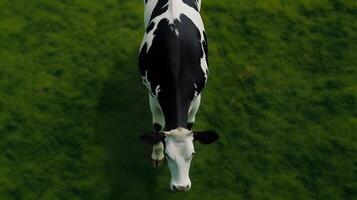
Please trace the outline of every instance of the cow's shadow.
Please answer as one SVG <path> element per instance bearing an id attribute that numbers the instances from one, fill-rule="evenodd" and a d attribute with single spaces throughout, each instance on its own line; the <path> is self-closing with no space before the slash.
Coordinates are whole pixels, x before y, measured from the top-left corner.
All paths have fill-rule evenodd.
<path id="1" fill-rule="evenodd" d="M 160 170 L 152 167 L 150 162 L 151 148 L 143 144 L 139 140 L 139 135 L 144 131 L 151 130 L 151 115 L 149 110 L 147 94 L 143 88 L 139 77 L 137 68 L 134 66 L 130 69 L 126 71 L 121 70 L 120 67 L 129 62 L 125 61 L 117 61 L 116 66 L 119 70 L 114 70 L 110 77 L 104 84 L 98 104 L 96 126 L 96 135 L 99 143 L 104 146 L 107 152 L 109 160 L 109 164 L 107 172 L 112 184 L 112 199 L 156 199 L 160 198 L 160 194 L 155 193 L 155 189 L 157 182 L 156 178 Z"/>

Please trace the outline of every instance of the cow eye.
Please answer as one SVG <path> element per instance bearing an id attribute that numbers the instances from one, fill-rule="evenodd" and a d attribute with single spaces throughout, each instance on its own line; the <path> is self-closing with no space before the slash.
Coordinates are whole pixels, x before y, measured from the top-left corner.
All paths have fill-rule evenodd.
<path id="1" fill-rule="evenodd" d="M 187 161 L 191 160 L 194 156 L 195 154 L 195 152 L 193 152 L 190 157 L 186 158 Z"/>

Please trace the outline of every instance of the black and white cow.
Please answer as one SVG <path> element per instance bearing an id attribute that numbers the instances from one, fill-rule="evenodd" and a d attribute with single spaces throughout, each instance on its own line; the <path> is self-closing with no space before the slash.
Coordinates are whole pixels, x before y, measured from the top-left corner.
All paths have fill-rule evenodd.
<path id="1" fill-rule="evenodd" d="M 204 144 L 210 144 L 218 139 L 218 135 L 211 131 L 192 131 L 191 129 L 195 121 L 195 116 L 198 110 L 201 99 L 201 93 L 207 81 L 208 75 L 208 51 L 206 34 L 200 13 L 201 4 L 201 0 L 144 0 L 145 6 L 145 24 L 146 30 L 141 47 L 139 57 L 139 67 L 143 82 L 149 93 L 149 102 L 153 118 L 154 131 L 146 133 L 141 136 L 141 140 L 145 142 L 153 145 L 153 152 L 151 156 L 156 165 L 162 165 L 165 156 L 171 173 L 170 189 L 177 191 L 185 191 L 191 188 L 191 182 L 189 176 L 190 163 L 195 152 L 193 143 L 194 139 Z"/>

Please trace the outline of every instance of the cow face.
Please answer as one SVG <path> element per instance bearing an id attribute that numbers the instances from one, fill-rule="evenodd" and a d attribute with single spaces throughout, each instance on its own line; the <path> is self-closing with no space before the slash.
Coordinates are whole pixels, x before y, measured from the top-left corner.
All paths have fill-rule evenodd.
<path id="1" fill-rule="evenodd" d="M 211 131 L 197 132 L 193 132 L 187 129 L 183 128 L 178 128 L 167 132 L 163 132 L 160 134 L 157 133 L 145 134 L 141 136 L 142 141 L 148 143 L 153 144 L 157 143 L 161 141 L 164 142 L 165 146 L 164 152 L 171 174 L 170 189 L 174 191 L 188 191 L 191 187 L 191 182 L 189 176 L 189 172 L 191 161 L 195 154 L 194 141 L 198 141 L 203 144 L 208 144 L 212 143 L 220 137 L 217 134 Z M 147 138 L 151 138 L 149 143 Z"/>
<path id="2" fill-rule="evenodd" d="M 189 176 L 190 163 L 195 153 L 193 142 L 194 140 L 193 133 L 183 128 L 178 128 L 165 133 L 165 156 L 171 173 L 171 177 L 170 186 L 171 190 L 180 191 L 184 191 L 189 190 L 191 186 L 191 182 Z"/>

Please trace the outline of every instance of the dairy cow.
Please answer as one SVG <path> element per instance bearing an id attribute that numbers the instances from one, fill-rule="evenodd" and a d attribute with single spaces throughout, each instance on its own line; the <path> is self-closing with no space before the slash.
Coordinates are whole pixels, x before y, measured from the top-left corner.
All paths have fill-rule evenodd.
<path id="1" fill-rule="evenodd" d="M 149 103 L 153 118 L 153 126 L 154 130 L 143 134 L 140 138 L 143 142 L 153 145 L 153 151 L 151 157 L 155 165 L 158 166 L 162 164 L 165 156 L 171 173 L 170 189 L 177 191 L 188 191 L 191 187 L 191 182 L 189 176 L 190 163 L 195 153 L 194 146 L 194 141 L 199 141 L 204 144 L 209 144 L 215 141 L 219 138 L 217 134 L 212 131 L 192 131 L 192 127 L 195 121 L 195 116 L 198 110 L 201 100 L 201 93 L 206 84 L 208 77 L 208 47 L 206 34 L 200 13 L 201 5 L 201 0 L 144 0 L 145 8 L 145 32 L 139 55 L 139 68 L 143 83 L 147 89 L 149 94 Z"/>

